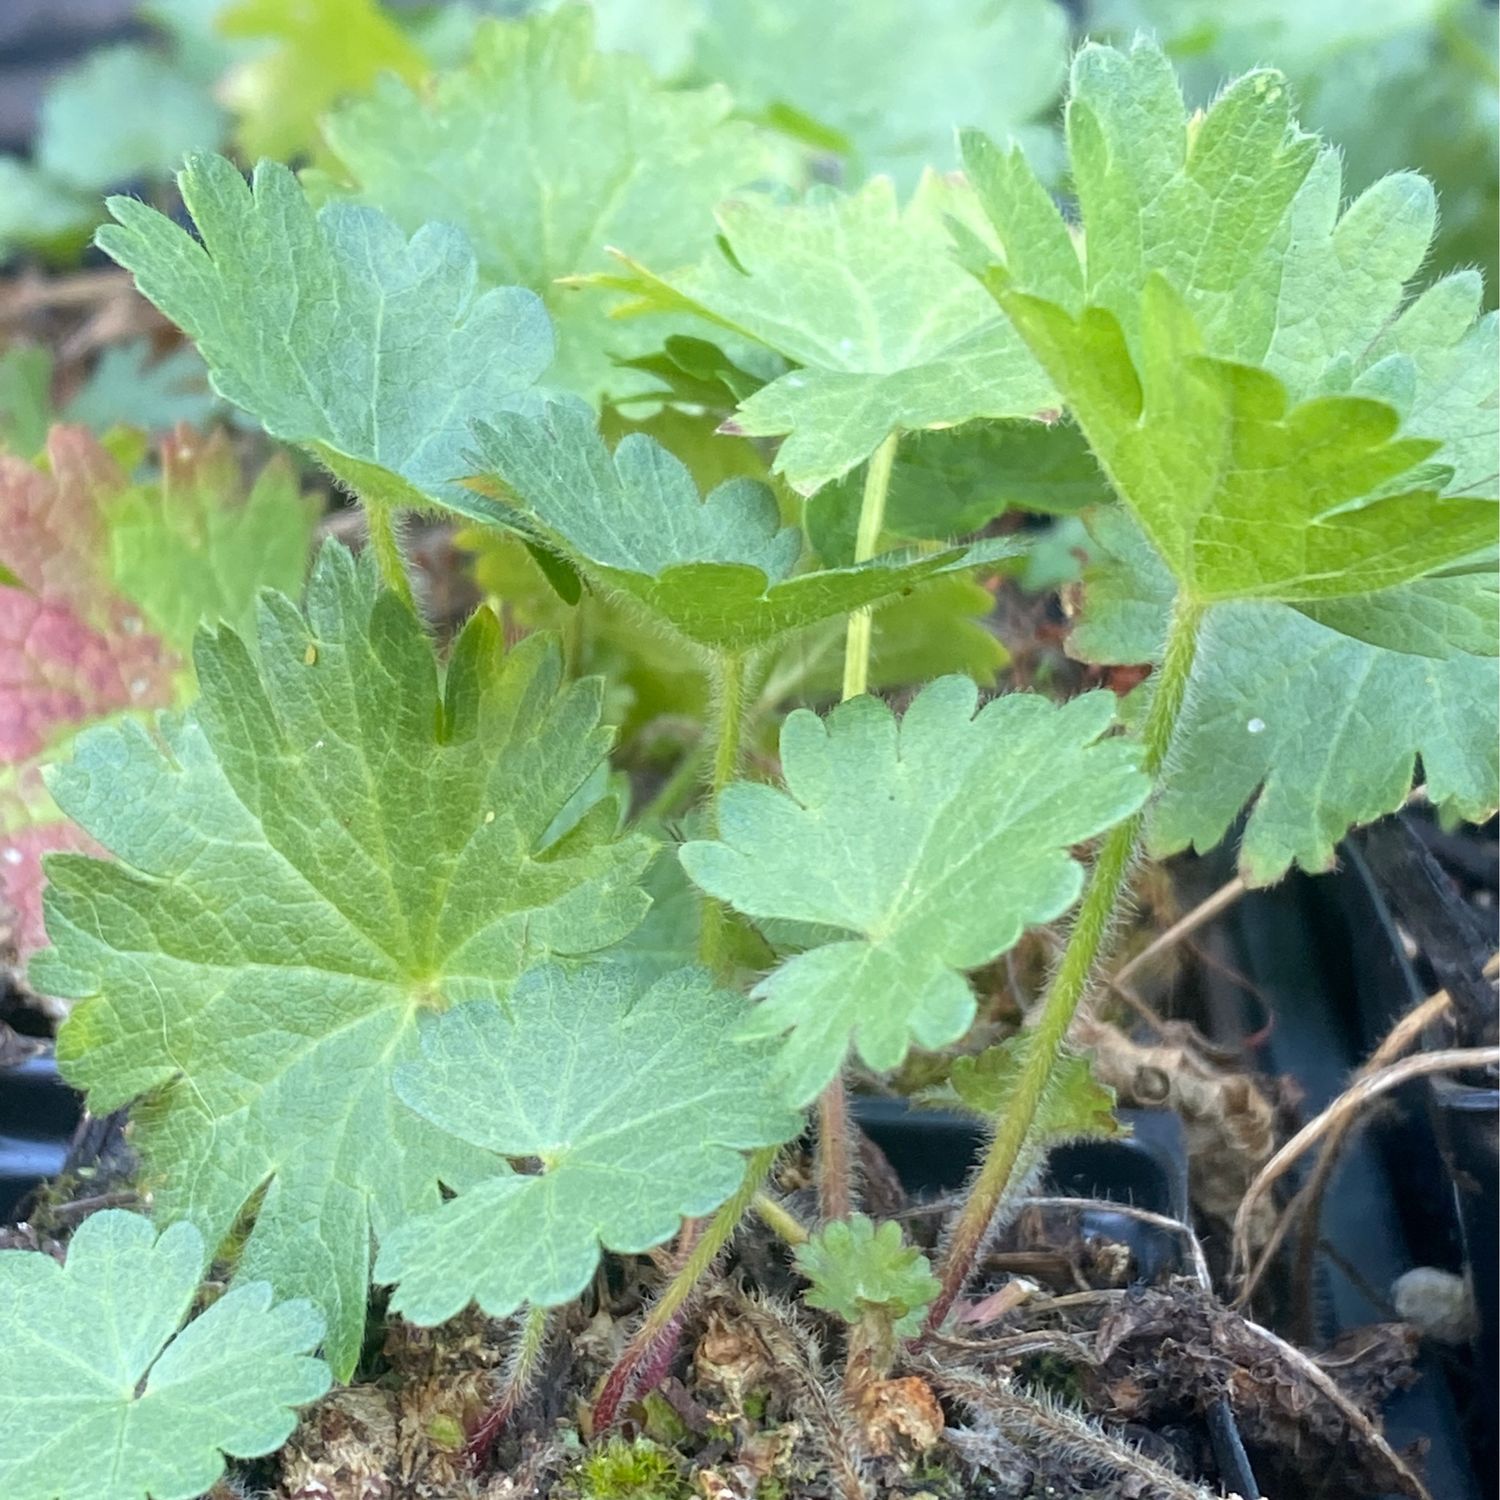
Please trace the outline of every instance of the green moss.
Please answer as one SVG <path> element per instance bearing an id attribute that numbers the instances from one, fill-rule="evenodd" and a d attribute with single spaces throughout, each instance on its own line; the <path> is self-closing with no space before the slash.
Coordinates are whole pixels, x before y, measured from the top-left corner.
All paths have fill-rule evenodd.
<path id="1" fill-rule="evenodd" d="M 612 1438 L 589 1454 L 580 1468 L 580 1500 L 690 1500 L 691 1491 L 674 1458 L 667 1450 L 647 1439 L 637 1439 L 634 1443 Z"/>

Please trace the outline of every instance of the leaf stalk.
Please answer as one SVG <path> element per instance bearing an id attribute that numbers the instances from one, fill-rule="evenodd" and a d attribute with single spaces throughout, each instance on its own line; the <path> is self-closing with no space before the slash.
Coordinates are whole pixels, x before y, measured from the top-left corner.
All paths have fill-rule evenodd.
<path id="1" fill-rule="evenodd" d="M 382 582 L 416 613 L 416 603 L 405 558 L 400 543 L 393 507 L 384 502 L 361 496 L 367 522 L 369 543 L 376 557 Z"/>
<path id="2" fill-rule="evenodd" d="M 1145 807 L 1110 831 L 1097 856 L 1065 948 L 1042 1003 L 1025 1063 L 1005 1111 L 998 1117 L 988 1150 L 951 1232 L 940 1272 L 941 1290 L 928 1311 L 926 1331 L 938 1329 L 971 1276 L 1002 1202 L 1035 1160 L 1034 1127 L 1070 1026 L 1104 956 L 1123 899 L 1147 813 Z M 1185 593 L 1179 596 L 1170 621 L 1162 664 L 1142 734 L 1142 768 L 1155 784 L 1165 765 L 1186 696 L 1205 606 Z"/>
<path id="3" fill-rule="evenodd" d="M 631 1391 L 637 1371 L 650 1360 L 660 1340 L 667 1336 L 699 1283 L 733 1235 L 770 1174 L 780 1147 L 763 1147 L 749 1157 L 746 1174 L 739 1188 L 714 1214 L 642 1322 L 604 1382 L 593 1409 L 593 1429 L 596 1435 L 608 1431 L 617 1419 L 620 1406 Z"/>
<path id="4" fill-rule="evenodd" d="M 708 837 L 716 833 L 718 798 L 738 773 L 741 755 L 746 701 L 745 658 L 742 654 L 724 652 L 715 659 L 713 693 L 717 716 L 712 766 Z M 722 980 L 728 978 L 731 965 L 728 950 L 728 914 L 724 906 L 714 898 L 704 895 L 698 954 L 703 964 Z"/>
<path id="5" fill-rule="evenodd" d="M 875 556 L 883 526 L 887 497 L 900 433 L 892 431 L 878 446 L 868 462 L 857 528 L 853 560 L 857 565 Z M 872 614 L 867 606 L 851 614 L 848 621 L 842 695 L 844 701 L 867 692 L 872 632 Z"/>
<path id="6" fill-rule="evenodd" d="M 819 1095 L 816 1173 L 820 1220 L 827 1221 L 847 1219 L 853 1209 L 853 1165 L 850 1152 L 848 1104 L 842 1076 L 836 1076 Z M 881 535 L 899 433 L 893 430 L 878 446 L 868 461 L 855 540 L 854 563 L 864 562 L 875 555 Z M 851 613 L 847 626 L 842 698 L 843 702 L 867 692 L 872 638 L 872 612 L 867 608 Z"/>

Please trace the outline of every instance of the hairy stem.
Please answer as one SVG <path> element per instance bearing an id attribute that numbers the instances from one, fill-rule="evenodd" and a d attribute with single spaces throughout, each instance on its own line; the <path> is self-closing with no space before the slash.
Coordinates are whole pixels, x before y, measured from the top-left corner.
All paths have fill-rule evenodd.
<path id="1" fill-rule="evenodd" d="M 860 563 L 874 556 L 883 527 L 886 502 L 899 434 L 893 431 L 878 446 L 868 463 L 855 542 L 854 563 Z M 871 637 L 871 612 L 867 607 L 852 613 L 848 620 L 842 698 L 847 699 L 862 694 L 867 690 Z"/>
<path id="2" fill-rule="evenodd" d="M 523 1316 L 519 1339 L 511 1353 L 499 1397 L 467 1440 L 466 1453 L 471 1470 L 477 1473 L 486 1461 L 497 1437 L 514 1412 L 529 1388 L 545 1345 L 548 1325 L 548 1309 L 528 1304 Z"/>
<path id="3" fill-rule="evenodd" d="M 940 1274 L 942 1290 L 928 1311 L 927 1330 L 938 1329 L 971 1275 L 1006 1192 L 1031 1157 L 1030 1146 L 1037 1115 L 1070 1026 L 1103 956 L 1123 897 L 1145 815 L 1144 808 L 1110 831 L 1099 851 L 1061 959 L 1042 1002 L 1019 1079 L 952 1230 Z M 1190 679 L 1204 606 L 1179 596 L 1169 627 L 1163 661 L 1143 732 L 1142 769 L 1155 782 L 1166 761 Z"/>
<path id="4" fill-rule="evenodd" d="M 382 582 L 415 612 L 416 604 L 404 555 L 402 551 L 396 525 L 394 508 L 382 502 L 362 499 L 367 522 L 369 544 L 376 557 Z"/>
<path id="5" fill-rule="evenodd" d="M 850 1147 L 850 1124 L 846 1089 L 841 1076 L 835 1076 L 819 1096 L 816 1147 L 816 1179 L 820 1220 L 825 1222 L 846 1219 L 853 1210 L 853 1165 Z"/>
<path id="6" fill-rule="evenodd" d="M 797 1217 L 778 1200 L 765 1191 L 757 1191 L 752 1201 L 752 1207 L 764 1224 L 786 1244 L 795 1248 L 807 1242 L 810 1237 L 807 1229 Z"/>
<path id="7" fill-rule="evenodd" d="M 816 1173 L 820 1219 L 826 1221 L 846 1219 L 854 1208 L 854 1175 L 849 1146 L 849 1120 L 846 1090 L 841 1076 L 836 1076 L 819 1096 Z M 881 443 L 868 460 L 855 541 L 854 562 L 863 562 L 874 556 L 883 526 L 887 498 L 899 436 L 894 430 Z M 842 700 L 846 701 L 867 692 L 872 626 L 869 608 L 851 613 L 847 625 Z"/>
<path id="8" fill-rule="evenodd" d="M 637 1371 L 647 1364 L 658 1342 L 669 1333 L 699 1283 L 730 1239 L 769 1175 L 780 1148 L 767 1146 L 751 1154 L 743 1183 L 712 1217 L 647 1315 L 604 1382 L 593 1410 L 594 1433 L 603 1433 L 615 1424 L 620 1406 L 630 1393 Z"/>
<path id="9" fill-rule="evenodd" d="M 726 652 L 716 659 L 714 693 L 717 720 L 714 740 L 708 837 L 716 830 L 718 797 L 733 780 L 739 767 L 743 730 L 745 699 L 745 661 L 744 656 Z M 728 949 L 728 915 L 724 907 L 712 897 L 704 895 L 699 953 L 703 964 L 722 979 L 730 968 Z"/>

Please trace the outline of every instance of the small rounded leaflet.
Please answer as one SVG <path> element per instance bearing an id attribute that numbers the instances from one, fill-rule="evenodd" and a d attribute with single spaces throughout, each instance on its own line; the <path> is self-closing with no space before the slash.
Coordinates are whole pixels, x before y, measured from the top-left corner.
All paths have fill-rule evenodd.
<path id="1" fill-rule="evenodd" d="M 1079 896 L 1083 871 L 1069 851 L 1137 810 L 1148 791 L 1132 745 L 1107 735 L 1115 719 L 1112 695 L 1092 692 L 1059 706 L 1033 694 L 1007 694 L 980 707 L 974 682 L 954 675 L 924 688 L 900 720 L 875 697 L 852 698 L 823 719 L 801 709 L 785 720 L 780 745 L 785 789 L 736 782 L 718 799 L 718 839 L 688 842 L 681 861 L 696 885 L 755 920 L 810 924 L 813 942 L 765 977 L 753 994 L 762 1001 L 742 1027 L 744 1036 L 782 1037 L 780 1067 L 790 1101 L 809 1102 L 842 1066 L 851 1042 L 871 1069 L 894 1069 L 912 1044 L 935 1049 L 959 1039 L 974 1018 L 975 1000 L 965 975 L 1013 946 L 1026 926 L 1058 917 Z"/>
<path id="2" fill-rule="evenodd" d="M 382 1241 L 374 1279 L 396 1284 L 390 1308 L 423 1326 L 451 1318 L 472 1301 L 497 1318 L 525 1303 L 553 1307 L 577 1297 L 594 1273 L 602 1250 L 636 1254 L 669 1240 L 684 1218 L 710 1214 L 740 1186 L 747 1168 L 742 1151 L 789 1141 L 802 1128 L 801 1114 L 782 1103 L 774 1086 L 772 1048 L 735 1040 L 745 1001 L 696 968 L 681 968 L 652 981 L 624 964 L 602 962 L 582 967 L 544 966 L 525 974 L 504 1004 L 478 1000 L 424 1023 L 420 1056 L 397 1070 L 396 1094 L 429 1123 L 493 1157 L 495 1171 L 431 1212 L 402 1225 Z"/>
<path id="3" fill-rule="evenodd" d="M 65 1267 L 41 1252 L 0 1250 L 0 1491 L 9 1500 L 171 1500 L 191 1500 L 213 1487 L 225 1470 L 224 1455 L 247 1459 L 275 1452 L 296 1426 L 295 1409 L 321 1397 L 331 1384 L 327 1366 L 310 1355 L 323 1334 L 323 1317 L 305 1300 L 273 1304 L 271 1287 L 263 1282 L 241 1284 L 221 1296 L 195 1319 L 186 1322 L 205 1266 L 204 1242 L 193 1225 L 181 1221 L 160 1233 L 140 1215 L 110 1209 L 87 1218 L 70 1242 Z"/>

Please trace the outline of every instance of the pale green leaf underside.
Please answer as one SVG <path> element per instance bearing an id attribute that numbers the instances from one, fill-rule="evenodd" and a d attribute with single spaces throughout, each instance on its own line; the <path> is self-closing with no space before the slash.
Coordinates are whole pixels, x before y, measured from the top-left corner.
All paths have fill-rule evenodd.
<path id="1" fill-rule="evenodd" d="M 745 1035 L 772 1036 L 787 1032 L 781 1063 L 792 1102 L 809 1101 L 839 1069 L 851 1041 L 876 1071 L 896 1067 L 912 1042 L 932 1049 L 955 1041 L 972 1021 L 976 1001 L 963 975 L 1010 948 L 1027 925 L 1056 917 L 1077 898 L 1082 876 L 1068 849 L 1138 808 L 1147 790 L 1128 744 L 1099 740 L 1113 721 L 1109 694 L 1088 694 L 1058 708 L 1038 696 L 1013 694 L 978 707 L 977 687 L 966 678 L 949 677 L 926 687 L 899 722 L 879 700 L 866 697 L 844 703 L 825 720 L 798 710 L 782 726 L 781 757 L 786 790 L 738 782 L 719 798 L 719 840 L 688 842 L 680 854 L 689 875 L 704 890 L 754 919 L 784 919 L 847 931 L 851 937 L 796 955 L 761 983 Z"/>
<path id="2" fill-rule="evenodd" d="M 420 95 L 394 77 L 381 80 L 372 97 L 347 104 L 326 123 L 325 135 L 360 201 L 382 210 L 410 234 L 432 221 L 454 225 L 470 237 L 484 285 L 525 286 L 541 296 L 556 326 L 558 354 L 549 382 L 594 403 L 639 395 L 656 383 L 615 361 L 652 353 L 683 323 L 681 316 L 622 323 L 609 319 L 604 298 L 556 286 L 559 277 L 606 269 L 608 246 L 625 245 L 655 265 L 693 263 L 712 245 L 712 208 L 732 191 L 767 175 L 768 153 L 751 127 L 728 119 L 732 102 L 724 90 L 670 91 L 653 82 L 644 64 L 631 56 L 594 54 L 590 12 L 571 5 L 556 15 L 481 25 L 465 67 L 440 77 Z"/>
<path id="3" fill-rule="evenodd" d="M 749 435 L 784 437 L 775 466 L 797 490 L 809 494 L 859 464 L 892 431 L 947 427 L 981 417 L 1031 416 L 1055 403 L 1054 390 L 996 308 L 951 257 L 944 216 L 978 220 L 972 194 L 957 184 L 928 174 L 903 209 L 889 180 L 877 179 L 851 194 L 814 193 L 797 205 L 749 196 L 729 201 L 717 213 L 733 262 L 719 250 L 689 270 L 648 269 L 630 243 L 625 272 L 598 280 L 635 295 L 634 307 L 684 310 L 776 351 L 799 366 L 752 394 L 739 408 L 733 425 Z"/>
<path id="4" fill-rule="evenodd" d="M 271 1305 L 272 1289 L 263 1282 L 236 1286 L 184 1328 L 206 1260 L 202 1237 L 190 1224 L 178 1223 L 160 1234 L 141 1216 L 113 1210 L 90 1216 L 71 1239 L 65 1268 L 43 1253 L 0 1251 L 0 1341 L 6 1352 L 0 1371 L 0 1488 L 9 1500 L 147 1500 L 195 1500 L 222 1477 L 225 1453 L 248 1459 L 276 1451 L 290 1435 L 296 1420 L 293 1408 L 317 1399 L 329 1387 L 328 1369 L 307 1354 L 320 1339 L 324 1321 L 306 1301 Z"/>
<path id="5" fill-rule="evenodd" d="M 597 1269 L 601 1248 L 635 1254 L 667 1241 L 685 1218 L 708 1215 L 739 1186 L 746 1170 L 741 1148 L 779 1144 L 799 1132 L 802 1117 L 774 1097 L 770 1048 L 733 1039 L 745 1003 L 697 969 L 677 969 L 653 981 L 623 965 L 535 968 L 516 986 L 505 1009 L 489 1001 L 463 1006 L 423 1026 L 421 1055 L 397 1070 L 396 1091 L 413 1110 L 495 1161 L 495 1173 L 385 1239 L 375 1270 L 376 1280 L 396 1282 L 391 1308 L 417 1324 L 441 1323 L 473 1300 L 492 1316 L 507 1315 L 523 1302 L 548 1307 L 571 1301 Z M 505 1161 L 538 1157 L 539 1173 L 508 1173 Z"/>
<path id="6" fill-rule="evenodd" d="M 1146 831 L 1151 852 L 1163 856 L 1190 846 L 1206 851 L 1222 840 L 1247 802 L 1252 802 L 1240 849 L 1240 867 L 1255 884 L 1274 881 L 1293 863 L 1314 871 L 1329 868 L 1346 830 L 1397 809 L 1409 793 L 1418 757 L 1430 800 L 1460 817 L 1481 821 L 1499 803 L 1500 669 L 1495 658 L 1500 622 L 1494 573 L 1422 579 L 1357 600 L 1334 601 L 1340 613 L 1326 623 L 1282 603 L 1252 601 L 1216 606 L 1206 618 L 1173 754 L 1174 771 L 1153 803 Z M 1122 512 L 1097 514 L 1092 530 L 1110 555 L 1089 575 L 1085 616 L 1071 638 L 1070 649 L 1087 660 L 1131 664 L 1159 656 L 1173 591 L 1169 573 Z"/>
<path id="7" fill-rule="evenodd" d="M 998 539 L 932 553 L 892 552 L 858 565 L 792 576 L 802 548 L 799 528 L 782 526 L 775 497 L 768 488 L 745 478 L 730 479 L 702 499 L 687 468 L 655 440 L 638 433 L 627 435 L 610 454 L 590 414 L 573 405 L 556 404 L 540 418 L 507 413 L 477 424 L 470 466 L 499 481 L 548 544 L 603 588 L 622 592 L 676 632 L 705 647 L 739 652 L 839 614 L 896 597 L 934 575 L 986 565 L 1014 553 L 1015 545 Z"/>
<path id="8" fill-rule="evenodd" d="M 337 202 L 315 213 L 288 168 L 262 161 L 248 187 L 233 164 L 215 155 L 194 155 L 179 176 L 179 187 L 203 243 L 156 211 L 128 197 L 108 200 L 118 224 L 99 230 L 99 246 L 135 275 L 140 291 L 195 340 L 220 395 L 257 418 L 272 436 L 308 448 L 347 486 L 370 501 L 390 505 L 442 505 L 482 520 L 496 520 L 497 508 L 455 482 L 466 475 L 461 458 L 473 418 L 540 403 L 533 386 L 553 358 L 552 331 L 539 297 L 524 288 L 502 287 L 479 294 L 473 252 L 458 229 L 428 223 L 410 238 L 376 210 Z"/>
<path id="9" fill-rule="evenodd" d="M 1474 277 L 1451 277 L 1402 310 L 1406 280 L 1418 269 L 1435 225 L 1430 186 L 1410 174 L 1380 182 L 1340 216 L 1338 158 L 1295 129 L 1283 80 L 1256 72 L 1230 86 L 1203 119 L 1190 127 L 1168 62 L 1145 43 L 1128 53 L 1090 45 L 1075 60 L 1067 134 L 1083 219 L 1085 256 L 1016 152 L 1004 157 L 978 137 L 965 143 L 970 171 L 1006 251 L 1002 267 L 969 235 L 965 251 L 1059 388 L 1112 481 L 1187 591 L 1204 600 L 1259 598 L 1313 601 L 1387 588 L 1465 557 L 1494 538 L 1494 508 L 1462 497 L 1494 490 L 1494 320 L 1475 322 L 1480 292 Z"/>
<path id="10" fill-rule="evenodd" d="M 889 1220 L 877 1226 L 866 1216 L 858 1213 L 847 1220 L 828 1223 L 794 1253 L 796 1267 L 812 1284 L 802 1299 L 811 1306 L 829 1310 L 853 1326 L 874 1312 L 886 1319 L 897 1337 L 914 1336 L 921 1328 L 921 1314 L 941 1289 L 941 1283 L 932 1274 L 926 1257 L 918 1247 L 905 1245 L 899 1224 Z"/>
<path id="11" fill-rule="evenodd" d="M 133 722 L 91 731 L 49 783 L 60 805 L 118 861 L 60 858 L 50 863 L 46 925 L 55 948 L 33 960 L 33 979 L 44 992 L 79 1001 L 58 1043 L 64 1070 L 102 1112 L 147 1094 L 135 1137 L 162 1216 L 191 1219 L 216 1246 L 258 1189 L 269 1182 L 238 1271 L 318 1302 L 329 1318 L 329 1359 L 340 1379 L 351 1371 L 362 1337 L 371 1238 L 438 1203 L 438 1180 L 460 1184 L 490 1164 L 402 1108 L 390 1090 L 391 1069 L 416 1050 L 419 1012 L 478 998 L 502 999 L 523 969 L 550 954 L 585 954 L 614 942 L 639 922 L 647 903 L 635 883 L 651 852 L 639 836 L 616 839 L 613 801 L 600 803 L 562 840 L 548 845 L 550 825 L 607 753 L 596 682 L 565 684 L 556 643 L 538 636 L 502 655 L 498 621 L 481 610 L 462 634 L 441 677 L 418 620 L 340 547 L 327 546 L 314 572 L 305 615 L 279 594 L 262 596 L 258 661 L 232 633 L 200 636 L 195 657 L 202 698 L 186 716 L 159 719 L 155 737 Z"/>

